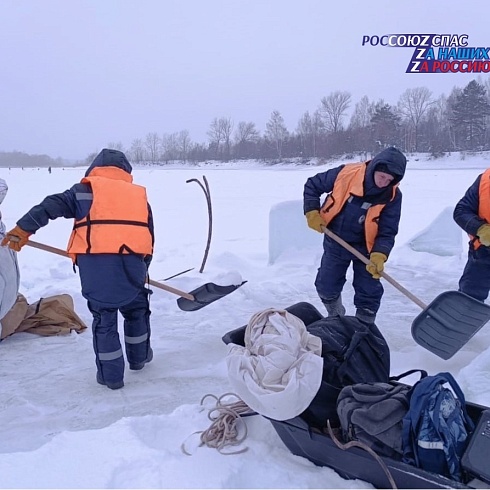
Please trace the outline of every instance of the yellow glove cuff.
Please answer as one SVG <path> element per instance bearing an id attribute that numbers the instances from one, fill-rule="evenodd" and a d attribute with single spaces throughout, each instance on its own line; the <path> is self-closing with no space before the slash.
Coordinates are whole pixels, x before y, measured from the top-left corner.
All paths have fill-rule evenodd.
<path id="1" fill-rule="evenodd" d="M 309 227 L 318 232 L 323 233 L 323 228 L 326 226 L 324 221 L 320 214 L 319 210 L 311 210 L 305 214 L 306 219 Z"/>
<path id="2" fill-rule="evenodd" d="M 370 263 L 366 265 L 366 270 L 376 279 L 380 279 L 381 275 L 384 269 L 384 264 L 388 258 L 385 254 L 377 252 L 370 253 Z"/>
<path id="3" fill-rule="evenodd" d="M 370 255 L 370 261 L 376 264 L 380 264 L 378 263 L 384 264 L 384 262 L 386 262 L 388 257 L 384 254 L 379 252 L 372 252 Z"/>
<path id="4" fill-rule="evenodd" d="M 477 231 L 477 235 L 479 238 L 481 243 L 485 246 L 490 246 L 490 224 L 483 224 Z"/>

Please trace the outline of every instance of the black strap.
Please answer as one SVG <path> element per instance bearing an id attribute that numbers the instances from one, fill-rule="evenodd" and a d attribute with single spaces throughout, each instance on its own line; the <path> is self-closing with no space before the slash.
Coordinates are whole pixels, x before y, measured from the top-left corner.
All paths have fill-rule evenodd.
<path id="1" fill-rule="evenodd" d="M 87 226 L 98 225 L 114 225 L 119 224 L 137 226 L 148 227 L 148 223 L 139 221 L 127 220 L 102 219 L 94 220 L 87 220 L 86 221 L 77 223 L 74 225 L 74 229 L 83 227 Z"/>
<path id="2" fill-rule="evenodd" d="M 42 303 L 43 298 L 41 297 L 38 302 L 36 306 L 35 313 L 36 314 L 38 314 L 41 306 L 41 301 Z"/>
<path id="3" fill-rule="evenodd" d="M 390 376 L 389 380 L 392 381 L 399 381 L 400 379 L 415 373 L 419 373 L 421 374 L 420 379 L 427 377 L 428 373 L 424 370 L 420 369 L 412 369 L 396 376 Z"/>

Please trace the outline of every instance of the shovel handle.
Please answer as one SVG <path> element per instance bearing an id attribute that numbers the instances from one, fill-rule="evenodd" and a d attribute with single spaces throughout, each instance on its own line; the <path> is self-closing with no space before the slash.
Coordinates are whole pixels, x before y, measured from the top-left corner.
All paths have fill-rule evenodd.
<path id="1" fill-rule="evenodd" d="M 367 265 L 370 264 L 370 260 L 349 244 L 330 230 L 325 227 L 323 229 L 325 234 L 341 245 L 355 256 L 360 260 Z M 379 274 L 397 289 L 424 310 L 427 306 L 427 305 L 405 288 L 389 275 L 383 271 Z"/>
<path id="2" fill-rule="evenodd" d="M 187 299 L 191 301 L 195 301 L 195 297 L 193 295 L 173 287 L 157 282 L 151 279 L 148 280 L 149 284 L 153 286 L 166 291 Z"/>
<path id="3" fill-rule="evenodd" d="M 194 296 L 188 293 L 164 284 L 154 281 L 150 279 L 149 284 L 153 286 L 187 299 L 191 301 L 195 300 Z M 70 257 L 66 251 L 47 245 L 35 241 L 29 240 L 26 245 L 49 252 L 66 257 Z"/>

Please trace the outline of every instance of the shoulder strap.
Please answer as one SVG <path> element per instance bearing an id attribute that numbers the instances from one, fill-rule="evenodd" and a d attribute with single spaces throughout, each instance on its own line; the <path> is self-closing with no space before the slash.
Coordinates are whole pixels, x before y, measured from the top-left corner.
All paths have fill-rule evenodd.
<path id="1" fill-rule="evenodd" d="M 398 381 L 403 378 L 415 373 L 420 373 L 420 379 L 427 377 L 428 373 L 424 370 L 420 369 L 412 369 L 410 370 L 395 376 L 390 376 L 389 380 L 392 381 Z"/>

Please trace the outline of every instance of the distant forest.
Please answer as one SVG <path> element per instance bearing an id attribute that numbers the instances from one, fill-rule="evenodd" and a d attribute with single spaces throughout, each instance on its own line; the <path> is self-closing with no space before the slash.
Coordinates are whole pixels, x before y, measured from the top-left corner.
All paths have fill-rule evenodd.
<path id="1" fill-rule="evenodd" d="M 199 143 L 192 141 L 189 131 L 185 129 L 172 134 L 153 132 L 148 133 L 145 138 L 135 138 L 128 148 L 120 142 L 108 142 L 107 147 L 124 151 L 131 162 L 138 164 L 149 164 L 164 165 L 175 161 L 193 163 L 215 160 L 224 161 L 254 159 L 272 163 L 295 158 L 307 162 L 311 159 L 328 160 L 342 155 L 357 154 L 371 155 L 385 147 L 393 145 L 408 153 L 425 152 L 437 158 L 454 151 L 479 151 L 490 150 L 490 79 L 484 80 L 471 80 L 464 88 L 454 86 L 449 96 L 443 95 L 436 97 L 425 87 L 409 88 L 402 93 L 396 105 L 390 105 L 382 99 L 373 102 L 365 95 L 354 106 L 349 120 L 347 115 L 352 105 L 352 95 L 346 91 L 335 91 L 322 98 L 317 109 L 311 113 L 307 111 L 300 117 L 294 130 L 288 129 L 279 110 L 274 110 L 266 124 L 266 130 L 262 135 L 254 122 L 244 121 L 235 122 L 229 117 L 217 117 L 212 120 L 207 133 L 208 141 Z M 27 155 L 20 152 L 0 153 L 0 166 L 59 166 L 64 162 L 60 159 L 53 160 L 45 155 Z M 97 152 L 87 156 L 85 163 L 91 163 Z"/>
<path id="2" fill-rule="evenodd" d="M 70 163 L 60 158 L 53 159 L 47 155 L 31 155 L 20 151 L 8 152 L 0 151 L 0 167 L 59 167 L 72 165 Z"/>

